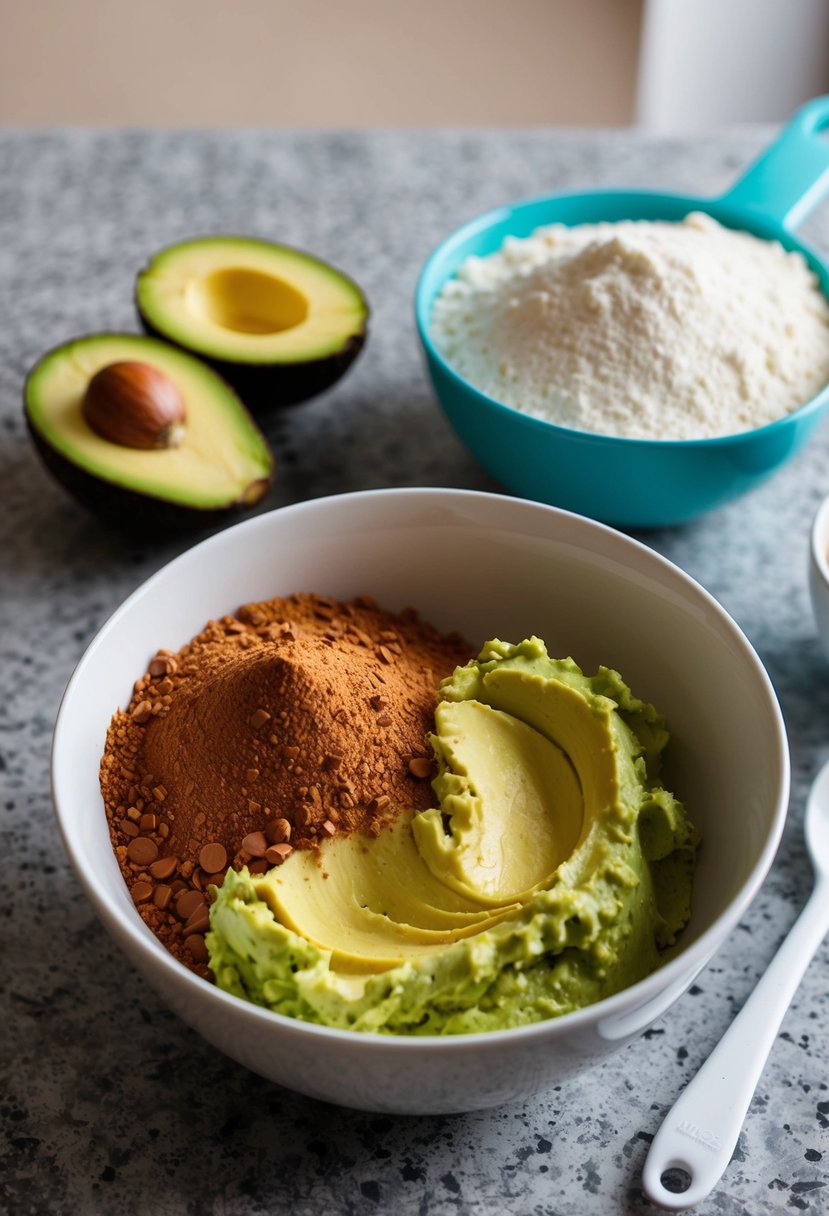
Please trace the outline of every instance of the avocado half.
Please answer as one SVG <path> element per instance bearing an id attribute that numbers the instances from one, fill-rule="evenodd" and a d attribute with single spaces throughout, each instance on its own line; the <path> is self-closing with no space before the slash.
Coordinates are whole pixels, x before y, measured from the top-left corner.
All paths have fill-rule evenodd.
<path id="1" fill-rule="evenodd" d="M 234 387 L 249 409 L 258 410 L 296 403 L 321 393 L 339 379 L 356 358 L 366 341 L 369 307 L 359 287 L 338 269 L 300 250 L 257 239 L 231 236 L 213 236 L 180 242 L 155 254 L 136 280 L 136 305 L 144 329 L 202 357 Z"/>
<path id="2" fill-rule="evenodd" d="M 142 335 L 107 333 L 73 339 L 46 353 L 30 371 L 24 387 L 24 412 L 35 446 L 49 471 L 80 503 L 128 532 L 204 526 L 255 504 L 268 492 L 274 463 L 267 442 L 232 389 L 203 363 L 168 344 Z M 177 447 L 143 450 L 103 438 L 87 423 L 83 406 L 90 380 L 103 369 L 126 361 L 150 366 L 168 377 L 179 390 L 186 412 L 183 434 Z"/>

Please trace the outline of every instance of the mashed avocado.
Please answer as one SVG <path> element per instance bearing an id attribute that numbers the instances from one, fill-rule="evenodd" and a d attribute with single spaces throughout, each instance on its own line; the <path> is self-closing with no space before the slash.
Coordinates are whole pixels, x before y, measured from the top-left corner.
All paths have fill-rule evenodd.
<path id="1" fill-rule="evenodd" d="M 320 852 L 297 851 L 281 866 L 259 876 L 229 871 L 211 910 L 210 965 L 220 988 L 297 1019 L 350 1029 L 405 1034 L 461 1033 L 515 1026 L 563 1014 L 608 996 L 653 972 L 688 920 L 697 835 L 682 806 L 659 782 L 659 760 L 669 735 L 661 715 L 634 696 L 618 674 L 604 667 L 588 678 L 571 659 L 551 660 L 542 641 L 534 637 L 513 645 L 495 640 L 440 685 L 432 743 L 438 763 L 433 809 L 406 812 L 376 837 L 336 836 Z"/>

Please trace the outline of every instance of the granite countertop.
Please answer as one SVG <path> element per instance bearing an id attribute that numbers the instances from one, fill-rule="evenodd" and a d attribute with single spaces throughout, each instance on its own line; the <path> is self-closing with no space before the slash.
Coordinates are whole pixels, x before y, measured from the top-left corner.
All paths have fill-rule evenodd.
<path id="1" fill-rule="evenodd" d="M 800 828 L 806 789 L 829 752 L 829 672 L 816 640 L 807 594 L 807 537 L 812 516 L 829 486 L 829 434 L 824 427 L 786 469 L 756 492 L 690 526 L 640 535 L 706 586 L 736 618 L 769 668 L 789 727 L 794 771 L 791 811 L 779 857 L 760 894 L 725 947 L 666 1019 L 584 1078 L 526 1103 L 464 1116 L 393 1118 L 344 1111 L 289 1093 L 233 1065 L 172 1015 L 134 972 L 96 920 L 63 853 L 51 813 L 48 771 L 51 732 L 63 687 L 90 638 L 125 595 L 186 544 L 161 536 L 126 542 L 84 513 L 49 479 L 32 452 L 20 410 L 21 385 L 28 367 L 50 346 L 86 331 L 138 328 L 131 301 L 135 272 L 155 249 L 182 237 L 221 231 L 255 234 L 306 247 L 355 275 L 374 306 L 370 342 L 354 369 L 332 392 L 266 423 L 280 470 L 268 508 L 316 495 L 387 485 L 444 485 L 498 490 L 451 435 L 427 386 L 415 341 L 411 300 L 418 267 L 444 233 L 479 210 L 520 195 L 598 185 L 642 185 L 710 194 L 723 190 L 770 136 L 770 129 L 736 129 L 711 138 L 665 139 L 629 132 L 498 131 L 337 133 L 76 131 L 0 134 L 0 452 L 3 649 L 0 744 L 4 862 L 2 1115 L 5 1133 L 0 1180 L 0 1209 L 13 1214 L 133 1212 L 136 1216 L 326 1214 L 608 1216 L 653 1211 L 639 1190 L 642 1163 L 661 1118 L 739 1008 L 805 901 L 811 880 Z M 829 1203 L 829 953 L 824 945 L 790 1010 L 752 1105 L 735 1156 L 718 1190 L 697 1212 L 722 1216 L 826 1211 Z M 809 221 L 808 238 L 829 251 L 829 206 Z"/>

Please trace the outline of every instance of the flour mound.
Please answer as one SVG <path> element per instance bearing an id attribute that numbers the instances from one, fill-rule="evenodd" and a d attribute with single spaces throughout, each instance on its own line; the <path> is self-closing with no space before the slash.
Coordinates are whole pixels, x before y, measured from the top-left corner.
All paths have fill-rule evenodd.
<path id="1" fill-rule="evenodd" d="M 703 213 L 693 213 L 680 223 L 635 221 L 567 227 L 557 224 L 541 228 L 526 239 L 508 238 L 501 250 L 487 258 L 469 258 L 434 303 L 431 338 L 449 363 L 468 381 L 503 404 L 559 425 L 616 436 L 665 440 L 709 438 L 755 429 L 788 414 L 811 399 L 829 380 L 829 306 L 803 256 L 772 242 L 725 228 Z"/>

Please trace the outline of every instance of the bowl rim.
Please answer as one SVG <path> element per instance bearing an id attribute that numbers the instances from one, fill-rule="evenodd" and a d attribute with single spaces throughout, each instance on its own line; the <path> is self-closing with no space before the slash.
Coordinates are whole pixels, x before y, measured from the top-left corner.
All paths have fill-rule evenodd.
<path id="1" fill-rule="evenodd" d="M 765 881 L 783 833 L 790 790 L 790 757 L 784 719 L 771 679 L 746 635 L 724 607 L 697 581 L 669 559 L 642 542 L 613 527 L 562 508 L 493 492 L 444 487 L 396 487 L 351 491 L 288 504 L 247 519 L 204 538 L 160 567 L 128 595 L 101 625 L 79 659 L 62 695 L 56 718 L 50 755 L 50 778 L 53 809 L 64 848 L 84 892 L 104 925 L 122 946 L 127 937 L 134 957 L 141 959 L 144 975 L 160 970 L 178 990 L 189 989 L 193 998 L 291 1034 L 308 1035 L 366 1050 L 380 1046 L 390 1052 L 473 1049 L 498 1050 L 506 1039 L 511 1043 L 526 1039 L 555 1037 L 626 1014 L 630 1008 L 641 1008 L 665 989 L 687 979 L 684 990 L 725 941 Z M 728 906 L 697 939 L 648 976 L 602 1000 L 569 1013 L 522 1026 L 452 1035 L 409 1035 L 341 1029 L 295 1019 L 227 993 L 185 968 L 146 928 L 136 911 L 130 915 L 110 903 L 83 865 L 82 850 L 76 846 L 59 785 L 64 723 L 90 660 L 123 615 L 152 591 L 169 573 L 246 533 L 269 528 L 270 520 L 329 510 L 358 500 L 394 498 L 424 501 L 436 495 L 471 504 L 504 505 L 522 513 L 564 518 L 572 525 L 611 538 L 678 582 L 712 611 L 757 677 L 774 730 L 778 785 L 770 829 L 750 874 Z"/>
<path id="2" fill-rule="evenodd" d="M 815 513 L 810 532 L 810 551 L 813 565 L 820 576 L 824 585 L 829 591 L 829 494 L 820 503 Z"/>
<path id="3" fill-rule="evenodd" d="M 813 272 L 817 267 L 825 280 L 820 285 L 821 293 L 829 304 L 829 260 L 773 218 L 729 205 L 726 197 L 709 197 L 659 190 L 610 187 L 538 194 L 517 199 L 478 213 L 444 236 L 428 256 L 419 273 L 414 295 L 416 330 L 428 361 L 437 365 L 455 389 L 469 393 L 503 420 L 509 417 L 528 428 L 528 436 L 553 433 L 574 440 L 619 448 L 703 450 L 721 449 L 775 438 L 780 432 L 822 410 L 829 402 L 829 382 L 812 397 L 788 413 L 761 426 L 718 436 L 683 439 L 659 439 L 612 435 L 561 425 L 507 405 L 482 390 L 458 373 L 437 348 L 430 335 L 431 316 L 435 300 L 441 289 L 457 272 L 442 274 L 435 289 L 427 293 L 427 281 L 435 272 L 435 267 L 455 247 L 470 237 L 511 219 L 516 213 L 544 205 L 581 200 L 643 200 L 676 204 L 704 212 L 713 218 L 728 217 L 735 222 L 724 225 L 781 243 L 787 251 L 802 253 Z"/>

